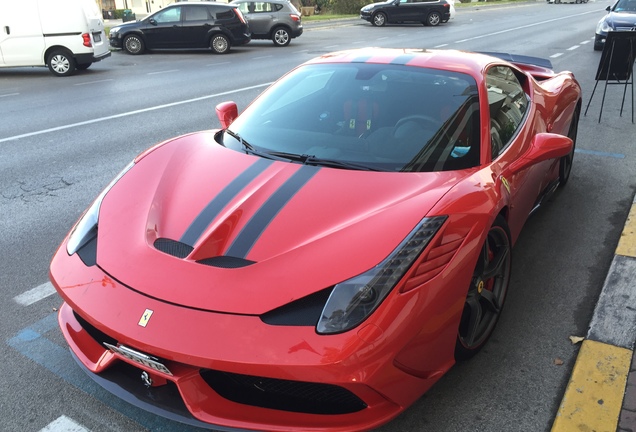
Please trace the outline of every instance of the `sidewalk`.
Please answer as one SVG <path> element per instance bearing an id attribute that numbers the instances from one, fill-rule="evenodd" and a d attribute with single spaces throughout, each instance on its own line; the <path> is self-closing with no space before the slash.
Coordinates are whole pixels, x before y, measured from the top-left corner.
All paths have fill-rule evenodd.
<path id="1" fill-rule="evenodd" d="M 583 431 L 606 432 L 636 432 L 636 355 L 634 355 L 634 346 L 636 338 L 636 198 L 632 206 L 591 321 L 587 337 L 582 343 L 571 377 L 552 428 L 552 432 Z"/>

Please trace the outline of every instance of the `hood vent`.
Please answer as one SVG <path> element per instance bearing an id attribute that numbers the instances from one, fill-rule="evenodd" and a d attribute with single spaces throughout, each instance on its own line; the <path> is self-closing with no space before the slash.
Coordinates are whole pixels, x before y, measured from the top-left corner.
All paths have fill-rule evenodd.
<path id="1" fill-rule="evenodd" d="M 193 247 L 185 243 L 165 238 L 158 238 L 154 243 L 154 247 L 158 250 L 162 252 L 178 258 L 183 259 L 190 255 L 193 251 Z M 226 256 L 219 256 L 217 257 L 208 258 L 196 261 L 197 263 L 209 266 L 228 269 L 245 267 L 255 263 L 255 262 L 241 258 Z"/>
<path id="2" fill-rule="evenodd" d="M 154 243 L 154 247 L 158 250 L 165 253 L 175 257 L 183 259 L 189 255 L 192 251 L 193 247 L 184 243 L 177 241 L 165 238 L 158 238 Z"/>

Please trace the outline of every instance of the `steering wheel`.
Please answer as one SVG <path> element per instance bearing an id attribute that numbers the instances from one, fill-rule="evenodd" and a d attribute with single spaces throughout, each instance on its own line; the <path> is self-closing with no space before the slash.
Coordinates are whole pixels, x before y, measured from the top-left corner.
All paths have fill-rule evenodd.
<path id="1" fill-rule="evenodd" d="M 432 129 L 436 130 L 440 127 L 441 123 L 440 121 L 430 116 L 417 114 L 415 115 L 410 115 L 399 120 L 396 124 L 394 128 L 396 130 L 400 127 L 409 122 L 413 122 L 418 124 L 427 129 Z"/>

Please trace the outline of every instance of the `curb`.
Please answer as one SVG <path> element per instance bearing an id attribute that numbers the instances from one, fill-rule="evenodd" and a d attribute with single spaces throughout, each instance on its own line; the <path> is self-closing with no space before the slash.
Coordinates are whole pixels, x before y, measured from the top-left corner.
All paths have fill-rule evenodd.
<path id="1" fill-rule="evenodd" d="M 636 430 L 636 417 L 629 406 L 626 413 L 621 414 L 625 400 L 636 395 L 636 373 L 630 374 L 636 365 L 632 365 L 636 335 L 636 198 L 635 197 L 611 265 L 594 312 L 586 339 L 582 343 L 567 387 L 552 427 L 552 432 L 584 431 L 607 432 L 616 432 L 618 427 Z"/>

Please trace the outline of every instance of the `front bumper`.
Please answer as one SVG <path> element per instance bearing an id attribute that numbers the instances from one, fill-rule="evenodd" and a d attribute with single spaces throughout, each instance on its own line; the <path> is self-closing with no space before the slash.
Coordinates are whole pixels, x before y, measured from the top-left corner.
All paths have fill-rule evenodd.
<path id="1" fill-rule="evenodd" d="M 393 364 L 394 355 L 390 332 L 371 342 L 369 328 L 328 337 L 316 335 L 314 327 L 290 327 L 265 325 L 258 317 L 223 314 L 180 307 L 141 295 L 107 275 L 96 265 L 86 267 L 76 255 L 68 256 L 63 245 L 51 263 L 51 279 L 65 301 L 59 312 L 59 323 L 65 338 L 76 358 L 95 380 L 108 390 L 143 409 L 189 424 L 205 424 L 209 427 L 276 431 L 319 430 L 342 431 L 369 430 L 387 422 L 401 412 L 439 379 L 442 373 L 423 378 L 406 373 Z M 106 348 L 103 342 L 125 346 L 157 358 L 173 375 L 167 374 L 135 362 Z M 154 311 L 145 328 L 138 323 L 146 310 Z M 154 383 L 148 390 L 140 376 L 144 370 Z M 371 349 L 377 344 L 387 350 Z"/>

